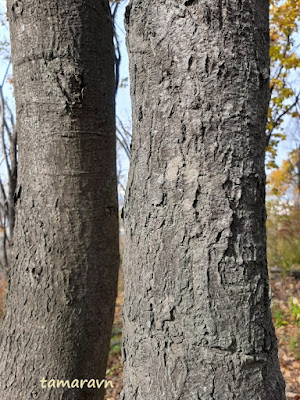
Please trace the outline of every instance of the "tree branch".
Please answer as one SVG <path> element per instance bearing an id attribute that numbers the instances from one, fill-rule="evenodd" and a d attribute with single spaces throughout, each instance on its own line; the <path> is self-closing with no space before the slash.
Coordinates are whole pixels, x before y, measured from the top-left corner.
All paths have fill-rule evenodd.
<path id="1" fill-rule="evenodd" d="M 117 139 L 120 144 L 123 148 L 129 160 L 130 156 L 130 149 L 127 143 L 125 138 L 122 133 L 119 129 L 120 128 L 116 127 L 117 133 L 121 136 L 122 140 L 118 137 L 118 135 L 117 134 Z"/>
<path id="2" fill-rule="evenodd" d="M 278 125 L 281 118 L 283 117 L 288 113 L 295 107 L 297 106 L 300 96 L 300 91 L 296 96 L 294 102 L 285 110 L 280 114 L 279 115 L 274 122 L 271 129 L 270 128 L 269 133 L 266 134 L 266 146 L 268 146 L 272 135 L 274 130 Z"/>
<path id="3" fill-rule="evenodd" d="M 7 152 L 7 149 L 5 141 L 5 131 L 6 127 L 5 114 L 5 106 L 4 104 L 3 89 L 1 85 L 0 90 L 1 112 L 2 124 L 1 135 L 2 151 L 4 158 L 7 170 L 9 177 L 11 173 L 10 168 Z"/>

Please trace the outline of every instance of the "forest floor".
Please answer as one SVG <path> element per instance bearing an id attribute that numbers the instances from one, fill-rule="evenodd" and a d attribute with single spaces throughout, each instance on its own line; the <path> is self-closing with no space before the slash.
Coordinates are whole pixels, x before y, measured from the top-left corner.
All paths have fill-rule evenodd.
<path id="1" fill-rule="evenodd" d="M 276 277 L 270 279 L 273 295 L 272 309 L 273 321 L 275 326 L 278 342 L 280 363 L 282 372 L 286 383 L 286 388 L 287 400 L 300 400 L 300 280 L 292 278 Z M 106 390 L 105 400 L 119 400 L 122 388 L 123 368 L 121 359 L 122 323 L 122 310 L 123 298 L 122 281 L 119 285 L 119 292 L 117 300 L 114 325 L 112 334 L 110 354 L 106 379 L 113 382 L 114 388 Z"/>
<path id="2" fill-rule="evenodd" d="M 293 278 L 275 278 L 271 280 L 273 295 L 272 315 L 278 341 L 279 355 L 281 368 L 286 384 L 286 392 L 288 400 L 300 400 L 300 280 Z"/>
<path id="3" fill-rule="evenodd" d="M 275 277 L 271 279 L 271 285 L 273 294 L 272 313 L 278 341 L 280 364 L 286 383 L 287 400 L 300 400 L 300 281 L 293 278 Z M 115 317 L 111 341 L 111 345 L 107 373 L 106 379 L 111 380 L 114 386 L 113 388 L 108 388 L 106 392 L 105 400 L 119 400 L 122 388 L 123 372 L 121 357 L 122 325 L 123 284 L 123 283 L 121 278 L 119 285 L 119 290 L 116 305 Z M 0 320 L 4 304 L 4 299 L 6 284 L 4 275 L 0 274 Z"/>

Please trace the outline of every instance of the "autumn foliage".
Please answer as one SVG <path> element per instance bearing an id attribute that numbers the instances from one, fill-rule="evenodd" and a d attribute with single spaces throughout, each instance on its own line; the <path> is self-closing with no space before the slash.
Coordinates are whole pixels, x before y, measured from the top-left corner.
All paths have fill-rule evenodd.
<path id="1" fill-rule="evenodd" d="M 289 153 L 289 158 L 283 161 L 281 167 L 272 171 L 268 177 L 267 184 L 268 182 L 267 190 L 268 196 L 267 209 L 268 213 L 267 226 L 268 250 L 268 258 L 269 266 L 282 268 L 286 272 L 291 270 L 300 268 L 300 195 L 299 191 L 300 183 L 300 173 L 299 169 L 300 157 L 300 148 Z"/>
<path id="2" fill-rule="evenodd" d="M 300 17 L 300 0 L 270 0 L 270 51 L 271 67 L 270 90 L 270 100 L 266 133 L 266 147 L 269 157 L 268 167 L 276 167 L 275 160 L 277 146 L 280 140 L 286 139 L 286 133 L 283 126 L 283 121 L 285 116 L 289 116 L 293 118 L 299 118 L 297 107 L 300 97 L 300 92 L 296 85 L 291 78 L 293 71 L 300 67 L 300 58 L 297 52 L 296 39 L 296 35 L 299 29 Z"/>

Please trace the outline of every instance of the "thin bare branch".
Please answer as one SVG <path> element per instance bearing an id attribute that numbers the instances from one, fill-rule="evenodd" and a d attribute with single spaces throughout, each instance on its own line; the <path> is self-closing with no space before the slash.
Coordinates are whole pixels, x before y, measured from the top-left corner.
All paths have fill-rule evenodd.
<path id="1" fill-rule="evenodd" d="M 272 127 L 269 131 L 266 136 L 266 146 L 268 146 L 272 135 L 274 131 L 275 128 L 279 125 L 279 121 L 295 107 L 299 104 L 298 103 L 300 96 L 300 91 L 296 96 L 294 102 L 285 110 L 280 114 L 279 115 L 274 122 Z"/>
<path id="2" fill-rule="evenodd" d="M 0 92 L 1 110 L 2 125 L 1 139 L 2 147 L 2 151 L 4 158 L 7 171 L 9 176 L 11 172 L 10 169 L 9 161 L 7 153 L 7 149 L 5 141 L 5 128 L 4 130 L 5 124 L 5 111 L 3 94 L 2 85 L 0 88 Z"/>
<path id="3" fill-rule="evenodd" d="M 125 193 L 126 189 L 119 179 L 118 178 L 118 183 Z"/>
<path id="4" fill-rule="evenodd" d="M 121 119 L 117 116 L 117 118 L 116 116 L 118 122 L 121 126 L 122 130 L 124 131 L 127 136 L 129 136 L 130 140 L 132 136 L 132 135 L 125 127 Z"/>
<path id="5" fill-rule="evenodd" d="M 4 188 L 3 183 L 1 177 L 0 180 L 0 191 L 3 198 L 3 203 L 4 207 L 8 208 L 7 207 L 7 198 Z"/>
<path id="6" fill-rule="evenodd" d="M 11 64 L 11 60 L 9 60 L 9 62 L 5 71 L 5 73 L 1 84 L 1 88 L 2 88 L 4 84 L 8 74 L 9 69 Z"/>
<path id="7" fill-rule="evenodd" d="M 112 6 L 114 6 L 114 11 L 113 9 L 112 16 L 113 20 L 115 20 L 116 15 L 119 5 L 119 1 L 115 1 Z"/>
<path id="8" fill-rule="evenodd" d="M 115 51 L 115 78 L 116 82 L 115 95 L 116 95 L 118 90 L 119 84 L 120 69 L 121 57 L 120 45 L 119 42 L 115 27 L 116 27 L 116 16 L 119 5 L 119 1 L 115 1 L 112 5 L 111 7 L 112 11 L 112 17 L 114 25 L 114 31 Z"/>
<path id="9" fill-rule="evenodd" d="M 15 123 L 14 113 L 12 111 L 7 101 L 4 99 L 5 108 L 6 108 L 9 113 L 11 126 L 14 127 Z"/>
<path id="10" fill-rule="evenodd" d="M 126 141 L 126 140 L 122 134 L 122 132 L 117 128 L 116 127 L 117 133 L 117 140 L 123 148 L 128 158 L 130 158 L 130 149 Z M 121 140 L 118 136 L 118 133 L 121 137 Z"/>

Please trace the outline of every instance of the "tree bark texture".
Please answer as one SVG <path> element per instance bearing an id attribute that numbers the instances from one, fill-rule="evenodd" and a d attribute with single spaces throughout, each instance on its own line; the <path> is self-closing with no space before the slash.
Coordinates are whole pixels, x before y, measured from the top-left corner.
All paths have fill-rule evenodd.
<path id="1" fill-rule="evenodd" d="M 133 112 L 133 136 L 131 164 L 124 214 L 126 234 L 126 248 L 124 258 L 125 287 L 124 312 L 124 384 L 123 399 L 128 400 L 242 400 L 285 400 L 283 379 L 279 367 L 275 334 L 271 319 L 266 258 L 264 145 L 269 86 L 269 59 L 268 0 L 222 0 L 152 1 L 132 0 L 126 12 Z"/>
<path id="2" fill-rule="evenodd" d="M 5 400 L 28 399 L 51 400 L 98 399 L 103 397 L 103 389 L 42 389 L 40 379 L 104 379 L 115 303 L 119 259 L 118 248 L 118 216 L 115 162 L 114 58 L 113 27 L 108 1 L 104 0 L 8 0 L 8 13 L 10 22 L 17 118 L 19 158 L 18 183 L 16 192 L 17 210 L 14 244 L 14 262 L 10 273 L 6 311 L 1 331 L 0 392 Z"/>

